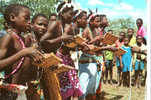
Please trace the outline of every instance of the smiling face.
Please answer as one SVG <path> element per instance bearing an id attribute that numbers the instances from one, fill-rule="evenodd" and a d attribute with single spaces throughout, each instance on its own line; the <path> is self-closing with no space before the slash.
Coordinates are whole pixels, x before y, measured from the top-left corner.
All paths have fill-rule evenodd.
<path id="1" fill-rule="evenodd" d="M 29 30 L 30 30 L 31 26 L 30 28 L 30 12 L 28 8 L 22 8 L 19 12 L 19 14 L 17 16 L 13 14 L 12 13 L 11 21 L 15 24 L 13 24 L 16 29 L 20 32 L 25 32 Z"/>
<path id="2" fill-rule="evenodd" d="M 47 30 L 48 22 L 47 18 L 46 18 L 42 16 L 38 16 L 34 21 L 32 25 L 33 27 L 33 29 L 36 35 L 40 36 L 40 37 L 45 34 Z"/>

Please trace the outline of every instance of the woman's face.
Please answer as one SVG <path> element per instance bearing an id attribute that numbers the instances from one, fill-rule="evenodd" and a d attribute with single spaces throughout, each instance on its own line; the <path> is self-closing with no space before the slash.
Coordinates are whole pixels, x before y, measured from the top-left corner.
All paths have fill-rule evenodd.
<path id="1" fill-rule="evenodd" d="M 62 15 L 64 20 L 68 23 L 71 23 L 73 18 L 73 9 L 69 9 L 68 11 L 63 13 Z"/>
<path id="2" fill-rule="evenodd" d="M 78 19 L 78 23 L 80 27 L 85 28 L 87 24 L 87 14 L 85 12 L 84 15 L 80 18 Z"/>
<path id="3" fill-rule="evenodd" d="M 100 17 L 95 17 L 95 19 L 94 19 L 92 24 L 93 24 L 94 27 L 98 28 L 100 26 L 101 22 L 100 21 Z"/>

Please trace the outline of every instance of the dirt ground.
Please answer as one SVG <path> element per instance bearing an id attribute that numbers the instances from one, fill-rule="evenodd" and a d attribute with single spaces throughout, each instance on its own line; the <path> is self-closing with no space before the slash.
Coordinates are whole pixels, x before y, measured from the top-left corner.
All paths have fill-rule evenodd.
<path id="1" fill-rule="evenodd" d="M 116 82 L 117 78 L 116 76 L 117 74 L 117 70 L 115 66 L 113 69 L 113 81 L 114 79 L 113 83 L 114 81 L 113 85 L 109 84 L 110 83 L 106 84 L 102 84 L 102 89 L 101 96 L 100 94 L 98 100 L 145 100 L 145 92 L 146 94 L 145 90 L 145 86 L 141 86 L 140 88 L 136 88 L 135 86 L 132 86 L 131 91 L 131 97 L 130 94 L 130 88 L 121 86 L 119 86 L 121 87 L 117 86 Z M 134 75 L 134 73 L 133 71 L 131 75 Z M 133 84 L 133 80 L 134 80 L 132 76 L 132 82 Z M 143 79 L 144 79 L 143 77 L 141 82 L 143 83 Z M 144 76 L 144 73 L 143 74 Z"/>

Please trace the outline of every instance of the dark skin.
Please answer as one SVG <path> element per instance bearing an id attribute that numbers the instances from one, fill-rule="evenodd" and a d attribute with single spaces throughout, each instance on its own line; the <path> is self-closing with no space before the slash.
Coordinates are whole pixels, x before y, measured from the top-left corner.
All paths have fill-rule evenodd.
<path id="1" fill-rule="evenodd" d="M 78 29 L 83 28 L 83 29 L 86 28 L 87 24 L 87 15 L 85 12 L 84 14 L 81 18 L 77 18 L 75 22 L 74 21 L 73 29 L 75 32 L 75 34 L 79 34 L 80 30 Z M 89 45 L 85 42 L 83 43 L 80 45 L 79 45 L 81 50 L 83 50 L 84 51 L 89 49 L 90 48 L 86 45 Z"/>
<path id="2" fill-rule="evenodd" d="M 92 32 L 93 33 L 92 35 L 94 35 L 94 36 L 91 36 L 91 33 L 90 32 L 88 27 L 84 30 L 83 35 L 83 37 L 87 39 L 87 42 L 89 45 L 86 45 L 91 49 L 89 50 L 94 49 L 94 45 L 90 45 L 92 44 L 95 44 L 95 42 L 98 42 L 98 37 L 100 40 L 100 36 L 98 35 L 96 35 L 96 37 L 94 34 L 98 34 L 97 33 L 96 29 L 100 26 L 100 19 L 101 18 L 97 17 L 93 20 L 95 21 L 90 22 L 90 29 Z M 100 47 L 100 50 L 97 52 L 104 50 L 111 50 L 112 51 L 113 50 L 114 52 L 115 48 L 114 47 L 108 46 L 101 47 L 100 45 L 96 45 Z"/>
<path id="3" fill-rule="evenodd" d="M 87 24 L 87 14 L 85 12 L 84 14 L 81 18 L 77 18 L 77 19 L 75 23 L 76 24 L 78 28 L 85 28 Z"/>
<path id="4" fill-rule="evenodd" d="M 128 79 L 127 86 L 130 86 L 129 81 L 130 81 L 130 77 L 129 70 L 128 72 L 124 72 L 122 76 L 125 80 L 126 77 Z M 132 50 L 131 48 L 132 52 L 138 53 L 145 54 L 145 51 L 140 50 L 142 49 L 137 49 L 136 47 L 132 47 Z M 124 44 L 127 48 L 129 45 L 128 46 L 129 43 L 129 39 L 128 38 L 124 38 Z M 120 57 L 120 67 L 123 68 L 122 59 L 122 57 Z M 122 80 L 121 79 L 121 81 L 122 81 Z M 125 83 L 124 82 L 124 84 L 125 84 Z"/>
<path id="5" fill-rule="evenodd" d="M 138 28 L 139 29 L 142 25 L 143 24 L 141 20 L 138 19 L 136 22 L 136 24 Z"/>
<path id="6" fill-rule="evenodd" d="M 121 32 L 119 36 L 119 41 L 122 42 L 125 37 L 125 33 Z"/>
<path id="7" fill-rule="evenodd" d="M 136 70 L 135 73 L 135 83 L 136 87 L 140 88 L 139 87 L 140 83 L 140 77 L 139 77 L 141 73 L 142 75 L 142 70 Z M 140 48 L 143 42 L 143 40 L 141 36 L 137 36 L 137 39 L 136 39 L 138 47 L 141 49 L 142 48 Z M 142 62 L 141 55 L 139 54 L 137 54 L 137 59 L 141 60 Z"/>
<path id="8" fill-rule="evenodd" d="M 121 81 L 122 79 L 121 79 L 121 69 L 122 69 L 122 66 L 118 67 L 118 71 L 120 72 L 118 73 L 118 85 L 121 85 Z M 119 34 L 119 42 L 121 43 L 122 42 L 124 41 L 124 38 L 125 38 L 125 33 L 124 32 L 122 32 Z M 120 60 L 120 65 L 122 65 L 122 60 Z M 122 59 L 121 56 L 117 58 Z M 113 58 L 116 59 L 116 58 Z M 114 56 L 115 57 L 115 56 Z"/>
<path id="9" fill-rule="evenodd" d="M 128 29 L 128 31 L 127 31 L 129 39 L 131 39 L 134 34 L 134 30 L 132 29 Z"/>
<path id="10" fill-rule="evenodd" d="M 72 26 L 71 28 L 71 24 L 66 23 L 69 21 L 66 22 L 66 20 L 56 20 L 58 21 L 55 21 L 51 24 L 48 25 L 48 29 L 45 35 L 41 37 L 40 41 L 43 42 L 45 42 L 44 48 L 45 46 L 47 49 L 46 53 L 47 52 L 52 52 L 50 51 L 55 52 L 56 52 L 56 51 L 61 45 L 62 41 L 65 41 L 70 39 L 74 36 L 72 36 L 73 32 L 71 32 Z M 70 12 L 65 13 L 64 12 L 62 16 L 64 16 L 66 17 L 63 19 L 69 19 L 67 18 L 66 18 L 68 15 L 70 19 L 71 18 L 72 10 L 68 11 Z M 62 32 L 62 27 L 64 30 L 63 35 Z M 50 48 L 47 48 L 48 47 Z"/>
<path id="11" fill-rule="evenodd" d="M 51 16 L 49 20 L 50 22 L 55 21 L 57 20 L 57 16 Z"/>
<path id="12" fill-rule="evenodd" d="M 108 25 L 109 27 L 109 24 L 107 18 L 104 16 L 101 22 L 100 27 L 102 31 L 103 33 L 104 31 L 104 30 Z"/>
<path id="13" fill-rule="evenodd" d="M 34 23 L 32 23 L 34 33 L 38 42 L 40 42 L 40 38 L 47 32 L 48 22 L 48 20 L 44 17 L 41 16 L 37 17 L 37 18 Z"/>
<path id="14" fill-rule="evenodd" d="M 99 51 L 106 50 L 110 50 L 113 48 L 109 47 L 100 47 L 100 50 L 96 52 L 92 52 L 93 53 L 89 52 L 90 51 L 93 49 L 94 49 L 94 48 L 96 44 L 95 43 L 97 39 L 95 38 L 99 38 L 97 36 L 99 35 L 96 35 L 97 33 L 96 29 L 100 26 L 100 18 L 98 17 L 97 16 L 94 20 L 89 23 L 89 27 L 87 27 L 85 28 L 83 33 L 83 37 L 87 39 L 86 44 L 87 42 L 87 48 L 88 46 L 89 50 L 88 52 L 85 51 L 86 53 L 98 55 L 97 54 L 101 52 Z M 91 94 L 93 95 L 88 98 L 91 98 L 93 100 L 91 97 L 95 96 L 95 94 Z M 92 31 L 92 35 L 91 33 Z"/>
<path id="15" fill-rule="evenodd" d="M 5 35 L 0 41 L 0 69 L 3 70 L 5 69 L 6 73 L 6 74 L 11 72 L 11 70 L 15 68 L 20 60 L 18 60 L 22 57 L 25 57 L 24 63 L 23 63 L 21 68 L 20 68 L 18 72 L 13 75 L 12 79 L 12 81 L 10 77 L 9 80 L 6 80 L 10 83 L 23 84 L 28 81 L 32 79 L 34 79 L 33 78 L 35 74 L 33 70 L 34 70 L 34 67 L 32 67 L 31 60 L 34 61 L 30 58 L 33 57 L 34 57 L 34 60 L 37 61 L 41 61 L 42 57 L 40 52 L 35 48 L 37 47 L 31 47 L 23 49 L 22 50 L 22 46 L 20 42 L 14 34 L 15 34 L 19 35 L 24 41 L 24 38 L 20 36 L 21 32 L 24 32 L 29 29 L 30 25 L 30 14 L 29 9 L 25 8 L 24 7 L 21 11 L 20 9 L 19 15 L 17 16 L 12 13 L 10 19 L 13 23 L 14 23 L 13 28 L 7 30 L 8 34 Z M 33 77 L 32 77 L 28 75 L 32 75 Z M 30 67 L 30 71 L 29 69 Z M 21 20 L 18 20 L 19 19 Z"/>
<path id="16" fill-rule="evenodd" d="M 38 16 L 32 24 L 32 29 L 34 33 L 35 37 L 35 39 L 33 35 L 32 37 L 32 34 L 28 35 L 26 39 L 28 39 L 25 41 L 31 41 L 32 42 L 31 46 L 32 44 L 36 44 L 40 43 L 40 39 L 42 35 L 43 36 L 47 30 L 48 23 L 48 19 L 42 16 Z M 37 87 L 35 88 L 36 85 L 31 83 L 30 81 L 28 84 L 29 87 L 26 92 L 27 96 L 27 99 L 30 100 L 40 100 L 40 96 L 37 92 Z M 32 41 L 33 40 L 35 41 Z"/>
<path id="17" fill-rule="evenodd" d="M 71 37 L 72 39 L 74 32 L 73 34 L 72 25 L 70 24 L 72 20 L 72 11 L 73 13 L 72 9 L 71 9 L 66 12 L 61 13 L 60 20 L 54 21 L 53 22 L 48 24 L 48 28 L 46 33 L 42 36 L 40 40 L 41 44 L 42 45 L 44 49 L 43 49 L 45 53 L 49 53 L 52 52 L 56 53 L 59 48 L 60 48 L 63 41 L 66 42 L 67 40 L 71 40 Z M 48 82 L 46 78 L 45 80 L 45 75 L 46 77 L 49 73 L 48 74 L 44 72 L 43 76 L 42 83 L 45 87 L 44 88 L 44 92 L 46 93 L 45 98 L 46 96 L 46 100 L 50 100 L 51 98 L 55 97 L 56 100 L 61 100 L 61 94 L 57 94 L 59 93 L 59 90 L 57 89 L 53 90 L 54 85 L 50 85 L 53 84 L 57 85 L 56 84 L 55 82 L 56 80 L 57 81 L 56 75 L 53 74 L 55 73 L 51 73 L 51 75 L 49 75 L 49 77 L 54 79 L 55 81 L 52 81 L 50 84 L 47 84 Z M 60 52 L 63 53 L 68 53 L 69 55 L 69 52 L 63 49 L 60 49 Z M 48 85 L 49 85 L 50 88 L 48 90 Z"/>
<path id="18" fill-rule="evenodd" d="M 112 68 L 114 63 L 115 65 L 115 59 L 113 59 L 109 65 L 108 63 L 108 66 L 105 66 L 109 68 L 106 68 L 105 72 L 106 76 L 105 74 L 106 78 L 106 82 L 108 82 L 108 72 L 110 75 L 110 84 L 112 84 L 112 79 L 113 73 Z M 108 31 L 109 34 L 113 34 L 113 31 Z M 114 54 L 113 57 L 114 58 L 115 58 Z M 107 65 L 106 63 L 104 64 Z"/>

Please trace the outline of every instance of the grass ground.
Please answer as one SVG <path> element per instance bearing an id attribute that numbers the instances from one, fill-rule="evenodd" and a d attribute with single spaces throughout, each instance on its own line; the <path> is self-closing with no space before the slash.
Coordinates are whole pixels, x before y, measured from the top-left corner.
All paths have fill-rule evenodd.
<path id="1" fill-rule="evenodd" d="M 145 100 L 145 86 L 139 87 L 141 88 L 137 88 L 133 86 L 132 85 L 131 92 L 132 90 L 131 95 L 131 99 L 129 99 L 130 97 L 130 88 L 121 86 L 119 87 L 120 86 L 116 86 L 115 82 L 113 85 L 109 84 L 102 84 L 102 90 L 100 98 L 101 96 L 101 98 L 97 100 Z M 113 80 L 115 81 L 117 79 L 116 77 L 117 73 L 116 75 L 117 70 L 116 72 L 116 67 L 114 67 L 113 70 Z M 132 72 L 132 76 L 134 73 L 135 72 Z"/>

